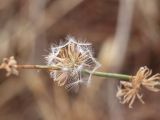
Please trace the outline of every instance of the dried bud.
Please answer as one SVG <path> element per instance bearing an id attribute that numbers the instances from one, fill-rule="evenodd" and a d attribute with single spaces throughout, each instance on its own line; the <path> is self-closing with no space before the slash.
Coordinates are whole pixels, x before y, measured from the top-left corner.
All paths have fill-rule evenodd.
<path id="1" fill-rule="evenodd" d="M 52 70 L 50 74 L 54 81 L 58 83 L 59 86 L 65 86 L 67 89 L 78 88 L 80 83 L 85 83 L 83 82 L 89 83 L 91 77 L 91 73 L 89 76 L 82 75 L 81 73 L 84 68 L 93 72 L 99 67 L 99 63 L 93 57 L 90 47 L 91 47 L 91 44 L 87 43 L 82 43 L 76 42 L 74 38 L 72 37 L 68 37 L 66 38 L 68 42 L 66 44 L 56 47 L 51 47 L 51 53 L 46 57 L 47 63 L 48 65 L 55 66 L 61 68 L 61 70 Z"/>
<path id="2" fill-rule="evenodd" d="M 151 77 L 152 71 L 145 66 L 146 67 L 141 67 L 138 71 L 136 75 L 131 78 L 133 79 L 129 82 L 120 81 L 122 82 L 120 82 L 121 86 L 118 89 L 117 96 L 121 101 L 122 104 L 129 103 L 129 107 L 132 108 L 132 105 L 136 98 L 136 97 L 143 103 L 145 102 L 142 99 L 142 95 L 140 93 L 141 87 L 143 86 L 149 90 L 155 92 L 156 92 L 160 91 L 160 88 L 157 87 L 160 86 L 160 75 L 159 73 L 152 76 Z"/>
<path id="3" fill-rule="evenodd" d="M 11 74 L 18 75 L 17 66 L 17 62 L 14 58 L 14 56 L 9 57 L 11 58 L 4 58 L 2 64 L 0 65 L 0 69 L 5 69 L 7 72 L 6 76 L 10 76 Z"/>

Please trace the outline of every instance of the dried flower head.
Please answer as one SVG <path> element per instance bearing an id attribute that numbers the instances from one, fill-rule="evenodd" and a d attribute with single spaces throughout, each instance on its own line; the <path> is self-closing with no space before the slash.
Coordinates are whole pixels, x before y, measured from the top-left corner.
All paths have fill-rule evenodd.
<path id="1" fill-rule="evenodd" d="M 82 83 L 89 83 L 91 78 L 91 74 L 88 76 L 83 75 L 82 72 L 83 69 L 86 69 L 91 71 L 91 73 L 95 71 L 99 66 L 99 64 L 95 59 L 92 54 L 91 49 L 91 44 L 89 43 L 80 43 L 75 40 L 75 38 L 68 36 L 66 39 L 67 41 L 68 42 L 63 45 L 61 45 L 57 47 L 51 47 L 51 53 L 46 57 L 47 63 L 48 65 L 55 66 L 61 68 L 61 70 L 52 70 L 50 74 L 53 79 L 53 80 L 57 82 L 59 86 L 65 86 L 65 88 L 69 89 L 69 90 L 73 88 L 77 90 L 78 90 L 79 84 Z"/>
<path id="2" fill-rule="evenodd" d="M 159 73 L 152 76 L 151 77 L 152 72 L 153 71 L 149 69 L 145 66 L 140 68 L 135 76 L 133 76 L 131 82 L 122 81 L 120 82 L 121 86 L 118 89 L 117 96 L 121 101 L 122 104 L 129 103 L 129 108 L 132 108 L 132 105 L 136 98 L 137 98 L 143 103 L 145 102 L 142 99 L 142 94 L 140 92 L 142 86 L 143 86 L 149 90 L 154 91 L 152 92 L 156 92 L 160 91 L 160 88 L 157 87 L 160 86 L 160 75 Z"/>
<path id="3" fill-rule="evenodd" d="M 14 56 L 9 57 L 11 58 L 4 58 L 1 65 L 0 64 L 0 69 L 5 69 L 7 72 L 6 76 L 10 76 L 11 74 L 18 75 L 17 66 L 17 62 L 14 58 Z"/>

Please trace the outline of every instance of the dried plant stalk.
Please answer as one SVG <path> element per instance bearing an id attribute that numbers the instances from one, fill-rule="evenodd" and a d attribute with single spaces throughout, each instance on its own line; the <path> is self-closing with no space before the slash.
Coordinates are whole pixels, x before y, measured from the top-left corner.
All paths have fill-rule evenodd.
<path id="1" fill-rule="evenodd" d="M 69 37 L 65 38 L 69 41 L 68 42 L 62 45 L 55 47 L 51 47 L 51 52 L 50 54 L 46 56 L 47 64 L 48 65 L 18 65 L 16 60 L 15 60 L 13 56 L 9 58 L 4 58 L 0 66 L 0 69 L 2 69 L 6 70 L 7 74 L 6 75 L 8 76 L 12 74 L 17 75 L 19 74 L 18 69 L 35 69 L 46 70 L 50 72 L 51 77 L 58 85 L 59 86 L 63 86 L 69 90 L 74 90 L 77 92 L 81 83 L 86 83 L 87 85 L 90 84 L 91 77 L 92 75 L 100 77 L 112 78 L 120 80 L 120 87 L 118 87 L 118 89 L 117 96 L 120 100 L 122 104 L 128 103 L 129 104 L 129 108 L 132 108 L 132 106 L 136 98 L 137 98 L 143 103 L 144 103 L 141 92 L 142 86 L 151 91 L 155 92 L 159 92 L 160 90 L 159 85 L 160 87 L 160 74 L 158 73 L 154 75 L 152 75 L 152 70 L 151 70 L 145 66 L 140 68 L 137 72 L 135 76 L 114 73 L 98 72 L 95 71 L 100 65 L 93 56 L 90 47 L 91 43 L 82 43 L 76 42 L 74 38 L 69 36 Z"/>

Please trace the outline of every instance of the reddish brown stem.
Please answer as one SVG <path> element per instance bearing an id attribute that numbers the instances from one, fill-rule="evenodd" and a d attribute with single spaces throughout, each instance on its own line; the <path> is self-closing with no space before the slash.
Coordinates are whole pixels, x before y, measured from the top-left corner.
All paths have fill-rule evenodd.
<path id="1" fill-rule="evenodd" d="M 61 68 L 51 66 L 41 65 L 17 65 L 17 67 L 16 65 L 17 69 L 42 69 L 55 70 L 59 70 Z"/>

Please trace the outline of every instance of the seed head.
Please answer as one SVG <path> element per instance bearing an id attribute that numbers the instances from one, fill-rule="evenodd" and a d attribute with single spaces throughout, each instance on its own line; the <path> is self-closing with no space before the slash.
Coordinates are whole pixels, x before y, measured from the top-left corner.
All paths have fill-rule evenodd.
<path id="1" fill-rule="evenodd" d="M 141 95 L 140 91 L 142 87 L 143 86 L 149 90 L 155 92 L 156 92 L 160 91 L 160 88 L 157 87 L 160 86 L 160 74 L 158 73 L 152 76 L 151 77 L 152 72 L 153 71 L 149 69 L 145 66 L 146 67 L 141 67 L 138 71 L 136 75 L 132 77 L 132 80 L 130 82 L 122 81 L 120 83 L 121 86 L 119 87 L 118 88 L 117 96 L 121 101 L 122 104 L 129 103 L 129 108 L 132 108 L 132 105 L 136 98 L 137 98 L 143 103 L 145 102 L 142 99 L 142 93 Z"/>
<path id="2" fill-rule="evenodd" d="M 92 54 L 91 49 L 91 44 L 89 43 L 80 43 L 75 40 L 75 38 L 68 36 L 66 39 L 67 41 L 68 42 L 63 45 L 61 45 L 57 47 L 51 47 L 51 53 L 46 57 L 47 63 L 48 65 L 58 67 L 62 69 L 60 70 L 52 70 L 50 74 L 54 81 L 58 83 L 59 86 L 65 86 L 65 88 L 69 89 L 69 90 L 73 88 L 78 90 L 80 82 L 81 83 L 89 83 L 91 79 L 91 75 L 92 73 L 88 76 L 82 74 L 83 69 L 85 69 L 89 70 L 93 72 L 99 67 L 99 64 L 95 59 Z"/>
<path id="3" fill-rule="evenodd" d="M 14 56 L 9 57 L 11 58 L 4 58 L 1 65 L 0 64 L 0 69 L 5 69 L 7 72 L 6 76 L 10 76 L 11 74 L 18 75 L 19 74 L 17 70 L 17 62 L 14 58 Z"/>

